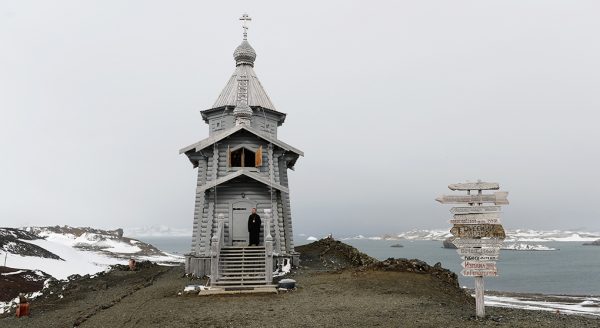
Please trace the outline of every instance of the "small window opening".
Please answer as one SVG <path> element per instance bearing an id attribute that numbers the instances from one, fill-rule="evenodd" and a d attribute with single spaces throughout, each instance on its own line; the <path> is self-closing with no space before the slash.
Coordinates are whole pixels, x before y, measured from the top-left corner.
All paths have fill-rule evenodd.
<path id="1" fill-rule="evenodd" d="M 256 164 L 256 160 L 255 153 L 250 150 L 243 148 L 230 152 L 230 167 L 254 167 Z"/>

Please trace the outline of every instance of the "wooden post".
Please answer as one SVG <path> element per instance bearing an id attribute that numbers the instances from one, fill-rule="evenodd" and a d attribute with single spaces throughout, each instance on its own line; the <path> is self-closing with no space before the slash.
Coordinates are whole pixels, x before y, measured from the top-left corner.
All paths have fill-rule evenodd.
<path id="1" fill-rule="evenodd" d="M 211 286 L 215 286 L 218 279 L 218 270 L 219 262 L 218 251 L 219 253 L 218 245 L 219 239 L 218 241 L 218 236 L 216 233 L 211 239 L 211 261 L 210 259 L 211 267 L 211 273 L 210 282 Z"/>
<path id="2" fill-rule="evenodd" d="M 219 266 L 220 252 L 224 237 L 224 215 L 219 213 L 218 218 L 217 230 L 211 239 L 211 272 L 210 283 L 213 287 L 219 279 Z"/>
<path id="3" fill-rule="evenodd" d="M 264 229 L 265 237 L 265 271 L 265 279 L 267 284 L 272 284 L 273 278 L 272 273 L 273 275 L 273 239 L 270 231 L 271 209 L 264 209 L 265 219 Z"/>
<path id="4" fill-rule="evenodd" d="M 475 288 L 476 310 L 476 317 L 481 318 L 485 317 L 484 291 L 484 280 L 482 276 L 476 276 L 475 279 Z"/>

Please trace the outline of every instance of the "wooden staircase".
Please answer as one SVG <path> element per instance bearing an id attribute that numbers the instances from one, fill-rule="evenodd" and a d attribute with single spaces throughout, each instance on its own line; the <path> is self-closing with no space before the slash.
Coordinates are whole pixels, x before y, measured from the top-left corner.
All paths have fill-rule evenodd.
<path id="1" fill-rule="evenodd" d="M 219 278 L 214 282 L 214 286 L 227 290 L 251 290 L 257 288 L 262 288 L 275 287 L 271 281 L 267 281 L 266 272 L 265 246 L 248 246 L 244 247 L 238 246 L 223 246 L 220 251 L 219 260 Z"/>

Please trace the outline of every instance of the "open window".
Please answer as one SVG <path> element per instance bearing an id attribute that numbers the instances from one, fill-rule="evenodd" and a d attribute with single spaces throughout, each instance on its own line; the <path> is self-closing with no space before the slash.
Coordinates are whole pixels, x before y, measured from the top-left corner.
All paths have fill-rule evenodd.
<path id="1" fill-rule="evenodd" d="M 257 167 L 262 166 L 262 146 L 260 146 L 256 152 L 253 151 L 245 147 L 234 148 L 233 150 L 228 147 L 228 167 Z"/>

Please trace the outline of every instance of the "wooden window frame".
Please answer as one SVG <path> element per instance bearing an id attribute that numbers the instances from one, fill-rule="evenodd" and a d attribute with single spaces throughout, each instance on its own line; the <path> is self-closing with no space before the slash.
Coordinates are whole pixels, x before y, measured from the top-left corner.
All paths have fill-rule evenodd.
<path id="1" fill-rule="evenodd" d="M 227 167 L 231 170 L 237 170 L 241 168 L 248 169 L 253 170 L 251 171 L 259 170 L 263 163 L 262 154 L 262 145 L 255 150 L 251 149 L 255 147 L 250 147 L 247 145 L 241 145 L 231 148 L 228 144 L 227 153 Z M 236 151 L 239 151 L 240 149 L 242 150 L 241 159 L 241 166 L 231 166 L 231 154 Z M 245 160 L 245 149 L 253 153 L 254 153 L 255 159 L 255 166 L 244 166 Z"/>

